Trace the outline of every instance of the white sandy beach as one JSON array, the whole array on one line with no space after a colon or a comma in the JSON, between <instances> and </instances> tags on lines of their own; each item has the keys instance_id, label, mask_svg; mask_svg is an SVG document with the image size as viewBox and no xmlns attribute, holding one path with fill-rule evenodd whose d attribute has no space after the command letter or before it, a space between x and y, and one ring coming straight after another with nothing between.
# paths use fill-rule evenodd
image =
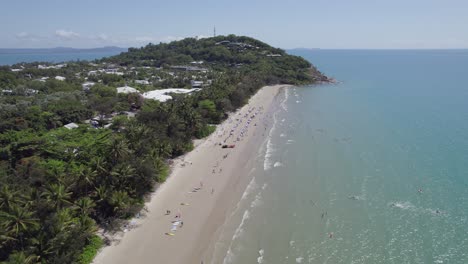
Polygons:
<instances>
[{"instance_id":1,"label":"white sandy beach","mask_svg":"<svg viewBox=\"0 0 468 264\"><path fill-rule=\"evenodd\" d=\"M141 218L131 221L137 226L115 237L111 245L103 248L93 262L96 264L141 263L197 263L207 263L210 256L210 245L216 238L216 233L223 223L233 207L240 198L249 181L248 172L248 163L257 155L263 141L267 134L266 130L271 120L269 110L283 85L264 87L250 99L248 104L230 116L230 118L220 125L214 133L204 140L191 152L175 161L171 175L165 183L160 186L146 205L147 211ZM235 144L235 148L221 148L220 144ZM166 216L166 210L171 210L170 214ZM229 137L231 130L233 135Z\"/></svg>"}]
</instances>

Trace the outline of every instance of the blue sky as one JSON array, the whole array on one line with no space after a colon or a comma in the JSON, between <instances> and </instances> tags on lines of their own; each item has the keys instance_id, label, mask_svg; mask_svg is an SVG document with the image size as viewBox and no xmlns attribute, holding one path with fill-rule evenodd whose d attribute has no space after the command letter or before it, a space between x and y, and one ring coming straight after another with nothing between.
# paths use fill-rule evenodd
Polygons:
<instances>
[{"instance_id":1,"label":"blue sky","mask_svg":"<svg viewBox=\"0 0 468 264\"><path fill-rule=\"evenodd\" d=\"M260 0L201 0L195 1L173 0L75 0L1 0L2 13L0 17L0 48L22 48L63 46L84 48L114 45L124 47L145 45L149 42L158 43L191 36L212 36L215 25L218 34L248 35L262 40L277 47L286 48L304 47L309 48L351 48L394 49L435 48L468 48L468 0L294 0L284 1L272 0L268 1Z\"/></svg>"}]
</instances>

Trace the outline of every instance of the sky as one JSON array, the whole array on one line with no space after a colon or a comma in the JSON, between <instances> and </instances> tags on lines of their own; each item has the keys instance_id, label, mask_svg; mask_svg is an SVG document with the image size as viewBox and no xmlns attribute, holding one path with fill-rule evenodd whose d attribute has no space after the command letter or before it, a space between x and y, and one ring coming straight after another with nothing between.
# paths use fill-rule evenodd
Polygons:
<instances>
[{"instance_id":1,"label":"sky","mask_svg":"<svg viewBox=\"0 0 468 264\"><path fill-rule=\"evenodd\" d=\"M187 37L203 37L212 36L214 26L218 35L236 34L257 38L276 47L287 49L295 48L352 49L439 49L468 48L468 0L291 0L287 1L269 0L201 0L195 1L173 0L0 0L1 7L0 24L0 48L32 48L65 47L86 48L108 46L131 47L140 47L150 42L155 43L172 41Z\"/></svg>"}]
</instances>

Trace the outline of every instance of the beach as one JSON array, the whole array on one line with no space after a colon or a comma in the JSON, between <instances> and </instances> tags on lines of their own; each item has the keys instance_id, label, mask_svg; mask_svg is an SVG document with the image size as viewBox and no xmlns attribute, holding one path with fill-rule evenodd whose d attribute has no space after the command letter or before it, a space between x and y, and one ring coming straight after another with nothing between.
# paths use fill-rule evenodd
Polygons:
<instances>
[{"instance_id":1,"label":"beach","mask_svg":"<svg viewBox=\"0 0 468 264\"><path fill-rule=\"evenodd\" d=\"M215 243L217 233L241 196L250 180L249 176L250 164L257 155L262 144L267 136L272 117L271 110L275 105L280 92L286 85L264 86L249 101L245 106L230 115L228 119L218 126L215 132L205 139L195 142L194 150L175 160L170 177L153 194L139 218L133 219L123 232L112 236L112 243L100 251L93 263L97 264L138 263L209 263L213 243Z\"/></svg>"}]
</instances>

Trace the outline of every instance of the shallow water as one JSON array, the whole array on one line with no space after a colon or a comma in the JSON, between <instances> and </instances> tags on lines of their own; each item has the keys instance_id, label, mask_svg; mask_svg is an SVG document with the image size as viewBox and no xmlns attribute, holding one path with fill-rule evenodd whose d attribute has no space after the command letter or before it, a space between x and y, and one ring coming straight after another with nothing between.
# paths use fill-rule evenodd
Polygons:
<instances>
[{"instance_id":1,"label":"shallow water","mask_svg":"<svg viewBox=\"0 0 468 264\"><path fill-rule=\"evenodd\" d=\"M286 91L275 112L273 128L259 153L256 166L252 171L252 180L237 208L227 222L216 249L214 263L468 263L468 103L468 51L325 51L301 52L323 71L339 80L341 84L291 88Z\"/></svg>"}]
</instances>

